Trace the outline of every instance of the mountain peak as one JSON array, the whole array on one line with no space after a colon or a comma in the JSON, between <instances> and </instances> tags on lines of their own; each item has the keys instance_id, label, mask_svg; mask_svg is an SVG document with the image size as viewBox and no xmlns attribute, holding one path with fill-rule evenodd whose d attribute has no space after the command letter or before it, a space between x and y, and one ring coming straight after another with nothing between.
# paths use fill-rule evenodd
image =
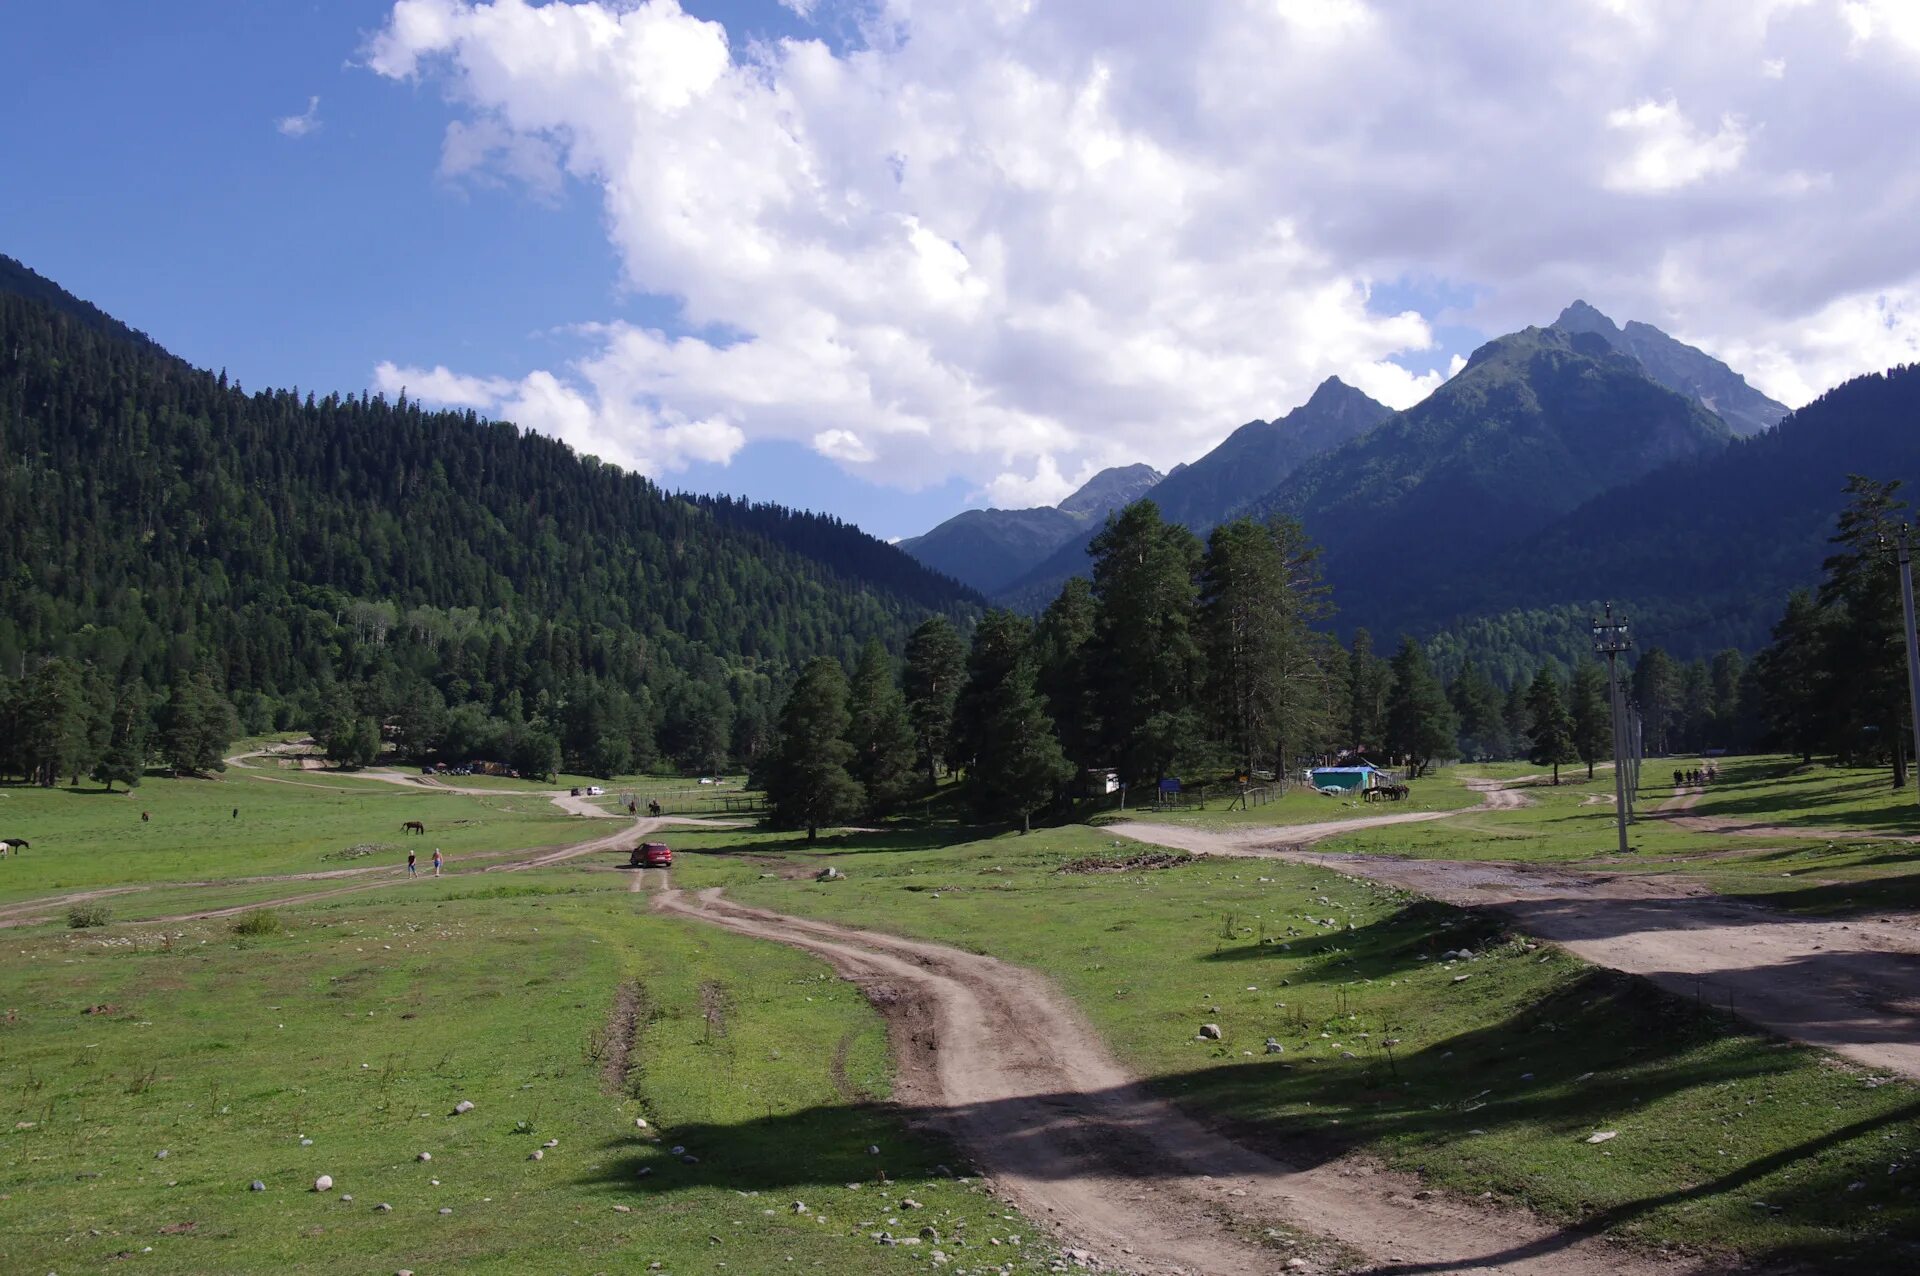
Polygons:
<instances>
[{"instance_id":1,"label":"mountain peak","mask_svg":"<svg viewBox=\"0 0 1920 1276\"><path fill-rule=\"evenodd\" d=\"M1721 417L1739 435L1754 435L1772 426L1787 414L1787 408L1750 386L1740 374L1709 354L1677 340L1655 326L1631 319L1623 329L1585 301L1576 300L1563 311L1552 327L1570 335L1591 333L1605 339L1614 349L1638 362L1647 376L1667 388L1695 400Z\"/></svg>"},{"instance_id":2,"label":"mountain peak","mask_svg":"<svg viewBox=\"0 0 1920 1276\"><path fill-rule=\"evenodd\" d=\"M1059 502L1056 508L1068 514L1098 519L1139 499L1164 477L1151 466L1141 463L1102 470L1071 495Z\"/></svg>"},{"instance_id":3,"label":"mountain peak","mask_svg":"<svg viewBox=\"0 0 1920 1276\"><path fill-rule=\"evenodd\" d=\"M1563 310L1552 326L1564 332L1596 332L1611 338L1618 336L1621 331L1611 318L1582 299L1576 299Z\"/></svg>"}]
</instances>

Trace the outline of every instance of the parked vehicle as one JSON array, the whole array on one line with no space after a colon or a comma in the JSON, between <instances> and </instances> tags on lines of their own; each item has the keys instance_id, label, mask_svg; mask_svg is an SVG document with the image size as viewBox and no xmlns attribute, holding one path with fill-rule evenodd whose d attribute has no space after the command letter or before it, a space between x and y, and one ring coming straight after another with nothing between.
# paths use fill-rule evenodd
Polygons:
<instances>
[{"instance_id":1,"label":"parked vehicle","mask_svg":"<svg viewBox=\"0 0 1920 1276\"><path fill-rule=\"evenodd\" d=\"M658 868L671 868L673 854L669 846L663 843L645 842L636 847L631 854L629 867Z\"/></svg>"}]
</instances>

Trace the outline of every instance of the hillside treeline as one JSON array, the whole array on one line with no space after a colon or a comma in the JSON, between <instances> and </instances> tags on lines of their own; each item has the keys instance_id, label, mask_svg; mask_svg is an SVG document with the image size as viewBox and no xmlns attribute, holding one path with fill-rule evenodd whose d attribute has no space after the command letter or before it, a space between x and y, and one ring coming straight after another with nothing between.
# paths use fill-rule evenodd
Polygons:
<instances>
[{"instance_id":1,"label":"hillside treeline","mask_svg":"<svg viewBox=\"0 0 1920 1276\"><path fill-rule=\"evenodd\" d=\"M851 659L874 639L897 650L910 627L934 613L969 622L973 596L892 548L832 518L723 498L681 496L514 426L377 398L253 392L185 364L110 322L0 291L0 697L16 711L44 661L62 661L40 688L40 721L0 726L40 745L7 744L4 764L15 773L87 770L96 760L71 742L99 737L53 704L142 705L158 730L162 705L201 686L226 702L240 731L303 728L350 718L419 754L466 758L551 739L565 763L594 771L670 763L700 768L758 747L776 691L811 656Z\"/></svg>"}]
</instances>

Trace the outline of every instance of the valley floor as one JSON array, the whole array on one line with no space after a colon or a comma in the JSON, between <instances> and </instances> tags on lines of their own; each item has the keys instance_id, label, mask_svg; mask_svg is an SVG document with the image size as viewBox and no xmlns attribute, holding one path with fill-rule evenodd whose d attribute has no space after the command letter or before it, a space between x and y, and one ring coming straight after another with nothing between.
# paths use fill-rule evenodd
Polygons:
<instances>
[{"instance_id":1,"label":"valley floor","mask_svg":"<svg viewBox=\"0 0 1920 1276\"><path fill-rule=\"evenodd\" d=\"M291 1270L1017 1272L1089 1266L1133 1272L1908 1270L1920 1228L1908 1164L1919 1135L1911 998L1915 951L1902 913L1920 825L1850 774L1813 774L1771 759L1639 826L1636 864L1607 855L1610 777L1553 788L1509 771L1421 782L1411 811L1288 798L1263 810L1011 835L943 826L844 834L811 846L784 835L693 822L673 831L673 873L625 870L625 849L658 826L529 785L407 796L421 781L237 767L223 782L152 780L133 800L16 789L0 794L8 827L50 829L0 871L0 920L11 959L0 982L0 1088L15 1108L0 1136L0 1262L17 1270ZM406 880L401 818L421 809L462 842L449 877ZM278 831L250 845L227 805ZM192 836L130 825L144 807ZM59 927L95 907L107 925ZM1834 1051L1788 1045L1749 1022ZM1205 855L1154 855L1141 839Z\"/></svg>"}]
</instances>

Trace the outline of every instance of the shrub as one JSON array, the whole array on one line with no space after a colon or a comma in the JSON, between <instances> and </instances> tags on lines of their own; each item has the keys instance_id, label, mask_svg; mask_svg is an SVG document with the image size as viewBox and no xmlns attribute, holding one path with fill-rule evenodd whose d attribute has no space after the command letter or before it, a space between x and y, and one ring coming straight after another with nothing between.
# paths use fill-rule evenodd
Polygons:
<instances>
[{"instance_id":1,"label":"shrub","mask_svg":"<svg viewBox=\"0 0 1920 1276\"><path fill-rule=\"evenodd\" d=\"M279 933L282 929L282 923L278 914L270 908L261 908L244 913L234 923L231 929L236 934L244 936L265 936Z\"/></svg>"},{"instance_id":2,"label":"shrub","mask_svg":"<svg viewBox=\"0 0 1920 1276\"><path fill-rule=\"evenodd\" d=\"M84 903L73 906L68 913L68 926L75 929L99 927L107 925L110 920L110 912L105 906L97 903Z\"/></svg>"}]
</instances>

